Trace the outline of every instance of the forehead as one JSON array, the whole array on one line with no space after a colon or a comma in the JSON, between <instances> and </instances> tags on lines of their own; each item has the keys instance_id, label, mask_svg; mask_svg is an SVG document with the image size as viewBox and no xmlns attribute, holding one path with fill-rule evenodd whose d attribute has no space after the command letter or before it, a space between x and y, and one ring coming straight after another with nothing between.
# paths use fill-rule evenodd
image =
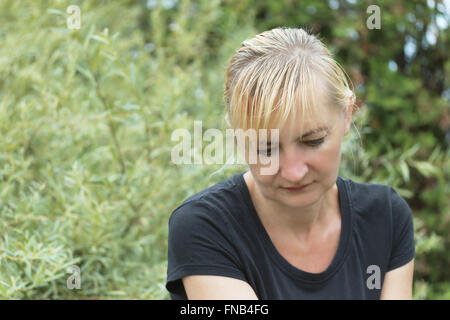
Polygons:
<instances>
[{"instance_id":1,"label":"forehead","mask_svg":"<svg viewBox=\"0 0 450 320\"><path fill-rule=\"evenodd\" d=\"M313 137L323 133L324 132L330 132L337 120L336 118L337 114L336 109L324 104L318 104L314 110L312 110L307 114L302 114L300 110L290 112L284 122L280 121L280 115L274 113L270 118L267 126L261 127L258 130L267 130L267 137L270 141L271 129L278 129L279 140L290 139L295 136L295 138L302 138Z\"/></svg>"},{"instance_id":2,"label":"forehead","mask_svg":"<svg viewBox=\"0 0 450 320\"><path fill-rule=\"evenodd\" d=\"M290 135L302 136L305 134L319 132L324 128L330 128L334 122L334 115L332 111L331 113L331 108L325 105L320 105L309 114L303 115L299 113L290 113L288 118L286 122L280 128L280 136L285 136L283 135L292 136Z\"/></svg>"}]
</instances>

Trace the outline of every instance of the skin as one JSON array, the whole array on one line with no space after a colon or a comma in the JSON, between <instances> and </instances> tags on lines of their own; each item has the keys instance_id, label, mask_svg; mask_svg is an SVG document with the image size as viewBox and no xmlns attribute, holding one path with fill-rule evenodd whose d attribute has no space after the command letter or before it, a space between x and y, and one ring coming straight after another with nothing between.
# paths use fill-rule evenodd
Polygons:
<instances>
[{"instance_id":1,"label":"skin","mask_svg":"<svg viewBox=\"0 0 450 320\"><path fill-rule=\"evenodd\" d=\"M279 154L279 171L272 175L261 175L261 163L249 164L249 171L243 175L258 215L276 248L287 261L298 268L308 272L315 273L324 271L331 262L339 244L341 224L341 217L338 193L336 182L341 156L341 147L343 139L349 132L351 123L351 100L348 114L337 109L330 107L328 101L320 101L319 105L326 106L320 113L320 118L309 118L302 132L299 118L293 116L279 132L279 145L271 153ZM256 294L247 282L227 277L195 275L182 278L189 299L257 299ZM406 265L386 273L382 288L381 299L411 299L414 260ZM321 127L327 127L326 131L321 131L310 136L302 138L303 133ZM306 184L311 184L304 189L296 192L289 192L284 187L300 186ZM323 142L317 147L310 146L308 142L324 138Z\"/></svg>"},{"instance_id":2,"label":"skin","mask_svg":"<svg viewBox=\"0 0 450 320\"><path fill-rule=\"evenodd\" d=\"M307 133L315 128L326 127L326 129L303 138L301 130L299 117L291 117L287 125L279 130L279 145L271 153L278 153L279 161L279 171L273 175L261 175L262 164L249 164L249 170L244 176L256 209L266 229L275 236L281 233L288 242L292 241L305 244L311 243L325 232L338 232L335 227L340 224L339 202L336 182L341 156L341 146L343 138L349 131L351 120L351 111L345 119L341 112L332 108L324 108L320 119L315 119L306 122L303 132ZM290 192L284 188L306 185L311 184L304 189L297 192ZM316 140L321 143L317 146L311 145Z\"/></svg>"},{"instance_id":3,"label":"skin","mask_svg":"<svg viewBox=\"0 0 450 320\"><path fill-rule=\"evenodd\" d=\"M413 259L405 265L386 273L381 292L380 300L412 300L412 294L414 265L415 259Z\"/></svg>"}]
</instances>

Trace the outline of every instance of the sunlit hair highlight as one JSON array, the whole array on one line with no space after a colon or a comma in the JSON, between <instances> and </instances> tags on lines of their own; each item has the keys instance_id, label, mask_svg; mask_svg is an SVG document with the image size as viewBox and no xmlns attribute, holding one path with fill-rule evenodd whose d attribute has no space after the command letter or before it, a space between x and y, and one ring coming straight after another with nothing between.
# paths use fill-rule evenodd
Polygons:
<instances>
[{"instance_id":1,"label":"sunlit hair highlight","mask_svg":"<svg viewBox=\"0 0 450 320\"><path fill-rule=\"evenodd\" d=\"M225 83L224 98L227 109L227 121L231 127L245 129L280 128L285 124L289 117L301 113L302 125L311 116L320 116L322 109L325 105L317 105L318 97L324 97L328 107L333 107L345 112L349 106L350 97L355 102L354 92L350 87L351 82L344 70L333 58L329 51L322 42L315 36L302 29L296 28L276 28L257 35L253 38L245 40L229 61L225 75Z\"/></svg>"}]
</instances>

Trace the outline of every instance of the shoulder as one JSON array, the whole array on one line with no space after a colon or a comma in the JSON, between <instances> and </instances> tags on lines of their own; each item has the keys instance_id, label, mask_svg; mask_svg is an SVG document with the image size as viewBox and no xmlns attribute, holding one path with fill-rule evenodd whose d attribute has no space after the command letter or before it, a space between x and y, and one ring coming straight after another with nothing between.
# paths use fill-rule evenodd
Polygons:
<instances>
[{"instance_id":1,"label":"shoulder","mask_svg":"<svg viewBox=\"0 0 450 320\"><path fill-rule=\"evenodd\" d=\"M403 234L412 232L413 228L413 217L411 209L406 201L397 191L394 187L385 184L358 182L350 179L344 179L348 191L349 201L352 211L352 224L356 231L361 235L363 234L368 237L376 236L379 241L383 241L380 237L388 236L389 241L398 241L395 239Z\"/></svg>"},{"instance_id":2,"label":"shoulder","mask_svg":"<svg viewBox=\"0 0 450 320\"><path fill-rule=\"evenodd\" d=\"M390 196L390 190L392 187L388 185L376 183L371 183L358 181L347 178L343 178L350 194L349 195L355 206L382 206Z\"/></svg>"},{"instance_id":3,"label":"shoulder","mask_svg":"<svg viewBox=\"0 0 450 320\"><path fill-rule=\"evenodd\" d=\"M354 211L358 214L363 215L376 214L378 218L384 213L387 217L392 218L392 214L403 212L409 208L406 200L401 197L395 188L389 185L377 183L360 182L347 178L343 178L348 189L350 201Z\"/></svg>"},{"instance_id":4,"label":"shoulder","mask_svg":"<svg viewBox=\"0 0 450 320\"><path fill-rule=\"evenodd\" d=\"M242 200L240 192L238 176L240 174L235 174L229 178L219 182L197 193L190 196L186 199L177 207L174 210L170 216L169 221L169 226L175 223L189 224L194 223L198 223L223 224L230 214L233 214L233 209L236 204Z\"/></svg>"},{"instance_id":5,"label":"shoulder","mask_svg":"<svg viewBox=\"0 0 450 320\"><path fill-rule=\"evenodd\" d=\"M353 231L357 239L363 243L366 251L370 253L371 258L380 257L384 260L388 270L400 265L409 259L414 256L414 229L412 212L407 202L397 191L394 187L382 184L358 182L348 179L344 179L348 190L351 209L351 218Z\"/></svg>"}]
</instances>

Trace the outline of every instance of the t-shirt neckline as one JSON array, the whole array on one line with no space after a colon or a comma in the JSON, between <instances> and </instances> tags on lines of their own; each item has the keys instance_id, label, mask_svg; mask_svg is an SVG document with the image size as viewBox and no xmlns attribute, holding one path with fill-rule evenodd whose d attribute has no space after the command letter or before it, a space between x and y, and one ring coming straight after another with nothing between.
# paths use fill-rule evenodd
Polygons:
<instances>
[{"instance_id":1,"label":"t-shirt neckline","mask_svg":"<svg viewBox=\"0 0 450 320\"><path fill-rule=\"evenodd\" d=\"M302 270L294 266L285 259L278 251L270 238L257 213L252 201L247 185L243 176L246 171L236 175L239 180L237 184L239 187L249 210L252 222L255 223L257 233L265 243L267 250L273 261L289 275L296 280L312 284L322 283L328 279L339 270L345 259L351 231L351 214L346 183L339 175L336 180L340 202L341 216L341 230L338 248L329 266L323 271L319 273L313 273Z\"/></svg>"}]
</instances>

